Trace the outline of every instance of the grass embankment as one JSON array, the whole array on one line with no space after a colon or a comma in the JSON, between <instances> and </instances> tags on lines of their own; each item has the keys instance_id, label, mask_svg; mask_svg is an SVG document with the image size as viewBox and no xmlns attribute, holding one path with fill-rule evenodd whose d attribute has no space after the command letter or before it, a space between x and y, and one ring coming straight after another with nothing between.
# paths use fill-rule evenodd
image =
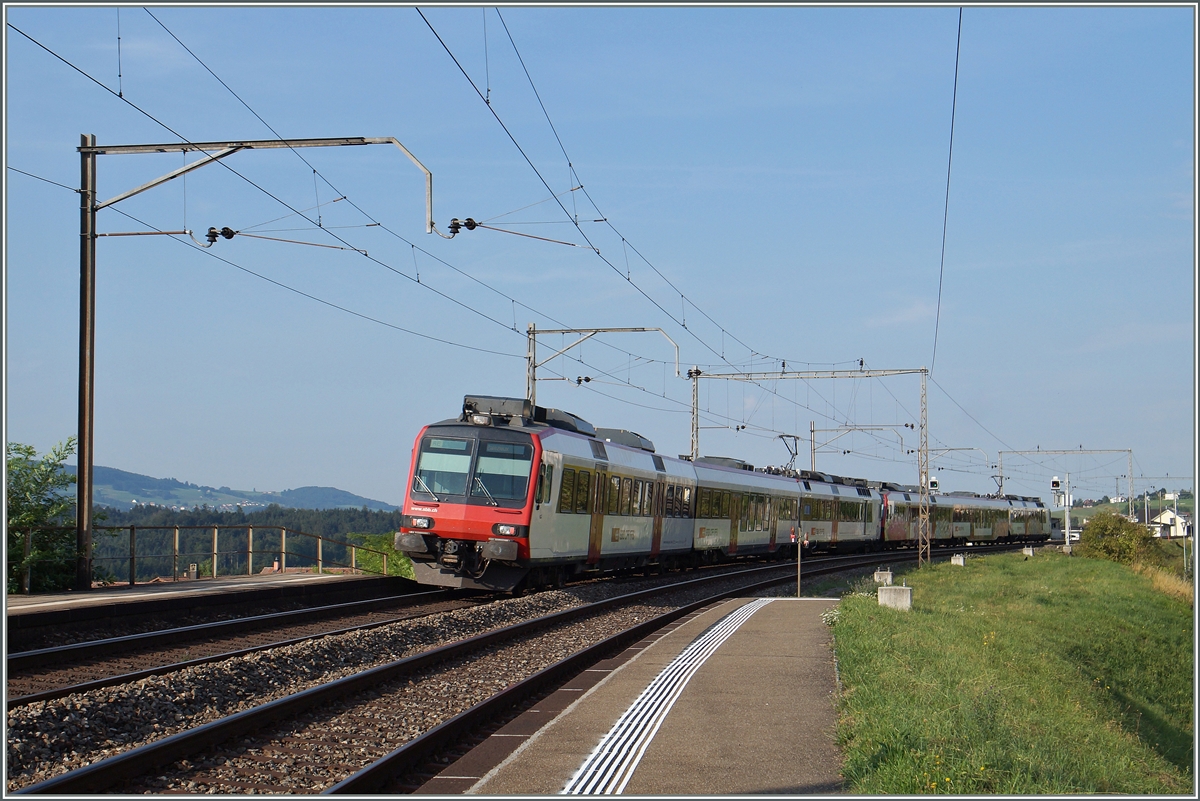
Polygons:
<instances>
[{"instance_id":1,"label":"grass embankment","mask_svg":"<svg viewBox=\"0 0 1200 801\"><path fill-rule=\"evenodd\" d=\"M965 568L944 564L896 575L913 587L913 610L907 613L879 606L873 594L851 594L842 599L834 631L841 683L839 737L845 753L846 789L852 793L1193 793L1193 624L1190 604L1153 588L1151 580L1115 563L1040 552L1032 558L1008 554L968 560Z\"/></svg>"}]
</instances>

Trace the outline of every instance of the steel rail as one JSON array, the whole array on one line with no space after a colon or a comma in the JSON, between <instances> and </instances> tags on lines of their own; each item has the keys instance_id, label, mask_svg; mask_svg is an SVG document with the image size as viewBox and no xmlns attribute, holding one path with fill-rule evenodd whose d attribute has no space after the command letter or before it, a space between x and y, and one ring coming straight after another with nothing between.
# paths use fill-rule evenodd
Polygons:
<instances>
[{"instance_id":1,"label":"steel rail","mask_svg":"<svg viewBox=\"0 0 1200 801\"><path fill-rule=\"evenodd\" d=\"M794 566L790 562L709 576L652 588L561 611L467 638L304 690L167 737L17 790L13 794L73 794L98 792L211 747L348 695L374 688L380 684L490 645L646 598L727 579L786 569L785 575L713 595L701 603L710 603L763 585L767 586L795 581ZM468 710L425 733L383 759L403 762L443 738L462 731L463 723L452 723L472 711ZM907 551L870 553L850 564L829 565L809 570L809 575L837 572L880 562L889 563L915 561L918 555ZM503 709L502 701L496 701L487 711ZM634 628L640 631L650 622L662 620L662 615ZM348 792L336 785L325 792ZM556 667L551 666L534 675L542 675ZM491 703L491 697L477 706Z\"/></svg>"},{"instance_id":2,"label":"steel rail","mask_svg":"<svg viewBox=\"0 0 1200 801\"><path fill-rule=\"evenodd\" d=\"M444 594L444 589L419 593L405 594L373 599L252 616L142 633L82 642L9 654L6 659L6 673L33 668L67 659L75 659L103 655L129 648L175 644L188 639L199 639L205 636L231 634L263 627L270 624L357 611L366 611L400 601Z\"/></svg>"},{"instance_id":3,"label":"steel rail","mask_svg":"<svg viewBox=\"0 0 1200 801\"><path fill-rule=\"evenodd\" d=\"M793 580L792 566L788 561L775 565L699 578L640 591L565 610L477 635L304 690L93 763L18 790L13 794L67 794L99 792L217 744L298 714L341 697L376 687L380 684L448 659L551 626L653 596L734 577L787 569L787 575L779 578L780 583ZM731 592L746 591L740 588Z\"/></svg>"},{"instance_id":4,"label":"steel rail","mask_svg":"<svg viewBox=\"0 0 1200 801\"><path fill-rule=\"evenodd\" d=\"M419 767L440 750L450 746L498 715L536 696L547 685L557 686L603 658L607 654L626 645L640 640L680 618L720 600L792 581L795 575L787 575L717 594L662 614L590 646L510 686L406 743L384 757L322 792L322 794L367 794L384 792L393 781ZM861 555L851 559L855 564L824 565L811 569L807 575L824 575L879 563L897 563L918 561L917 552L898 551L882 554ZM1014 544L987 549L989 552L1009 550L1019 546ZM939 559L949 558L950 554L938 554Z\"/></svg>"},{"instance_id":5,"label":"steel rail","mask_svg":"<svg viewBox=\"0 0 1200 801\"><path fill-rule=\"evenodd\" d=\"M138 671L115 675L77 684L47 690L7 699L6 710L36 702L53 700L77 693L128 683L153 676L166 674L205 664L238 657L261 651L293 645L320 638L376 628L411 619L417 616L407 615L372 622L263 644L241 649L153 667Z\"/></svg>"}]
</instances>

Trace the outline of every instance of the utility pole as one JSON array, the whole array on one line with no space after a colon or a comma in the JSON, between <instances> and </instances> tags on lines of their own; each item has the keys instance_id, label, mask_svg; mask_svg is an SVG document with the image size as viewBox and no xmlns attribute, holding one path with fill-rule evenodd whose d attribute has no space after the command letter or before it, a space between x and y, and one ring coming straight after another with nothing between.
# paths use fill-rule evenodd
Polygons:
<instances>
[{"instance_id":1,"label":"utility pole","mask_svg":"<svg viewBox=\"0 0 1200 801\"><path fill-rule=\"evenodd\" d=\"M797 379L801 380L818 379L871 378L910 374L921 374L920 446L918 462L920 482L920 500L918 520L919 565L930 560L929 512L930 508L928 478L929 470L926 384L928 376L928 367L906 369L872 369L821 371L742 372L725 374L697 372L694 378L719 379L754 382L764 380ZM694 392L692 410L693 432L698 432L698 419L699 413L697 396ZM698 455L698 442L694 438L693 453ZM815 472L815 445L812 450L813 468ZM815 423L810 426L810 433L815 436Z\"/></svg>"},{"instance_id":2,"label":"utility pole","mask_svg":"<svg viewBox=\"0 0 1200 801\"><path fill-rule=\"evenodd\" d=\"M691 445L690 450L691 460L694 464L699 456L699 420L698 415L693 414L691 418ZM688 376L692 382L692 409L698 409L698 383L701 372L697 365L688 371Z\"/></svg>"},{"instance_id":3,"label":"utility pole","mask_svg":"<svg viewBox=\"0 0 1200 801\"><path fill-rule=\"evenodd\" d=\"M94 404L96 259L97 211L243 150L383 144L395 144L426 176L426 233L435 232L432 214L432 175L397 139L389 137L373 138L356 137L329 139L268 140L97 146L95 135L82 134L78 151L81 157L80 220L80 311L77 478L76 565L75 588L81 590L91 589L91 568L94 486ZM203 152L206 157L102 202L97 202L97 155L127 155L190 151ZM166 232L137 232L143 234L191 234L190 230Z\"/></svg>"},{"instance_id":4,"label":"utility pole","mask_svg":"<svg viewBox=\"0 0 1200 801\"><path fill-rule=\"evenodd\" d=\"M80 303L77 468L77 551L75 589L86 590L91 588L91 540L93 509L93 455L94 361L96 250L96 202L97 180L96 170L95 135L83 134L81 138L80 247Z\"/></svg>"},{"instance_id":5,"label":"utility pole","mask_svg":"<svg viewBox=\"0 0 1200 801\"><path fill-rule=\"evenodd\" d=\"M812 472L816 472L816 454L815 431L815 421L810 421L811 463L811 468Z\"/></svg>"},{"instance_id":6,"label":"utility pole","mask_svg":"<svg viewBox=\"0 0 1200 801\"><path fill-rule=\"evenodd\" d=\"M660 328L605 328L537 329L535 323L529 323L527 329L526 397L532 406L536 406L536 369L598 334L603 333L640 333L657 331L675 347L675 375L680 378L678 345ZM536 338L538 334L584 334L581 338L539 362L536 355ZM556 380L571 380L566 378Z\"/></svg>"},{"instance_id":7,"label":"utility pole","mask_svg":"<svg viewBox=\"0 0 1200 801\"><path fill-rule=\"evenodd\" d=\"M1070 480L1069 471L1065 475L1064 515L1064 541L1068 550L1070 547L1070 515L1071 503Z\"/></svg>"}]
</instances>

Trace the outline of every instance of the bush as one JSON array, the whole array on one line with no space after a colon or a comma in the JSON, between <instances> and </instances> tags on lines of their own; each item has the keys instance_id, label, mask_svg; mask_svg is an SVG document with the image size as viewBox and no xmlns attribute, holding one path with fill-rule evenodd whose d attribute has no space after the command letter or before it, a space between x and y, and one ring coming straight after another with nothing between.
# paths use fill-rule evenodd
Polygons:
<instances>
[{"instance_id":1,"label":"bush","mask_svg":"<svg viewBox=\"0 0 1200 801\"><path fill-rule=\"evenodd\" d=\"M76 537L74 529L74 498L66 491L76 478L63 470L64 461L75 452L75 438L71 437L40 458L33 446L10 442L6 444L7 560L6 590L9 594L19 590L26 567L31 569L31 591L38 592L68 589L74 583L76 564ZM31 552L25 556L25 535L31 534Z\"/></svg>"},{"instance_id":2,"label":"bush","mask_svg":"<svg viewBox=\"0 0 1200 801\"><path fill-rule=\"evenodd\" d=\"M1131 522L1124 516L1111 512L1103 512L1091 518L1085 525L1080 535L1079 548L1080 555L1106 559L1125 564L1141 563L1151 559L1153 539L1148 529L1142 525Z\"/></svg>"}]
</instances>

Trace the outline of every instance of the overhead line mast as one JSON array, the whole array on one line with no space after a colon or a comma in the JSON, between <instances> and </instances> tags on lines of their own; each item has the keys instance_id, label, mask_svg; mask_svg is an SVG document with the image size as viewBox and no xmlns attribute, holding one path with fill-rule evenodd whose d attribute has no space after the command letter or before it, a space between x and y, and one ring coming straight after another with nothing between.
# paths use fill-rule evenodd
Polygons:
<instances>
[{"instance_id":1,"label":"overhead line mast","mask_svg":"<svg viewBox=\"0 0 1200 801\"><path fill-rule=\"evenodd\" d=\"M432 175L408 149L393 137L356 137L313 139L237 140L231 141L97 146L95 135L83 134L78 148L81 158L80 220L80 318L76 529L77 547L75 589L83 590L91 589L91 575L94 442L94 366L96 263L96 216L98 211L199 168L216 162L241 150L394 144L426 175L426 233L441 233L435 230L432 214ZM97 201L97 156L163 153L201 151L206 157L102 202ZM160 234L173 234L179 232L154 232Z\"/></svg>"}]
</instances>

